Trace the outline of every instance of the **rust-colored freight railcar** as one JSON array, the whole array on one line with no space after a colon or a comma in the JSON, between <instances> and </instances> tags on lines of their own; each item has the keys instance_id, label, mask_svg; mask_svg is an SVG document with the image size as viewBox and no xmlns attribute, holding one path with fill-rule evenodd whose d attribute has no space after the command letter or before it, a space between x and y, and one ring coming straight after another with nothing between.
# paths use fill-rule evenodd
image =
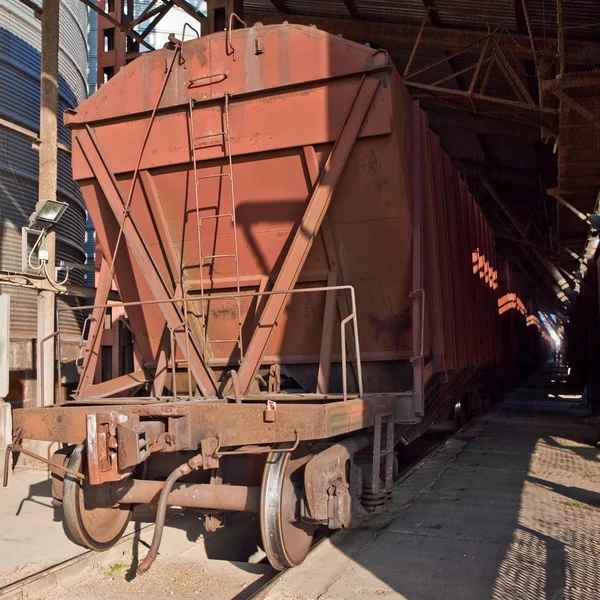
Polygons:
<instances>
[{"instance_id":1,"label":"rust-colored freight railcar","mask_svg":"<svg viewBox=\"0 0 600 600\"><path fill-rule=\"evenodd\" d=\"M63 502L66 528L82 545L101 550L114 544L125 528L133 504L159 501L155 539L141 571L156 557L167 504L204 509L208 528L218 526L225 510L258 511L265 550L275 569L300 564L318 527L344 528L361 515L385 509L392 483L394 446L414 439L469 390L479 389L485 369L500 359L494 242L490 228L385 53L311 28L283 24L214 34L140 56L64 119L73 132L73 171L93 219L103 257L96 302L86 328L79 386L71 400L48 408L15 410L14 424L18 439L51 440L69 445L53 456L57 498ZM122 304L133 332L136 370L101 382L96 375L105 310ZM107 302L113 279L122 303Z\"/></svg>"}]
</instances>

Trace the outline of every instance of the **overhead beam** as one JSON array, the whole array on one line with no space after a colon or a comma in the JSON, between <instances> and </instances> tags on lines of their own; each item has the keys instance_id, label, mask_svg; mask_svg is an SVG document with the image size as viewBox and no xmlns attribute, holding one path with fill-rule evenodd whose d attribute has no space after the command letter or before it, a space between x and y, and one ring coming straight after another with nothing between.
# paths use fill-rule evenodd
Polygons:
<instances>
[{"instance_id":1,"label":"overhead beam","mask_svg":"<svg viewBox=\"0 0 600 600\"><path fill-rule=\"evenodd\" d=\"M172 4L177 6L187 14L198 21L203 25L207 22L207 17L186 0L170 0Z\"/></svg>"},{"instance_id":2,"label":"overhead beam","mask_svg":"<svg viewBox=\"0 0 600 600\"><path fill-rule=\"evenodd\" d=\"M169 5L162 5L156 8L155 5L159 0L151 0L143 11L134 19L129 23L130 27L134 27L145 20L150 18L162 10L163 7Z\"/></svg>"},{"instance_id":3,"label":"overhead beam","mask_svg":"<svg viewBox=\"0 0 600 600\"><path fill-rule=\"evenodd\" d=\"M441 26L441 21L440 23L439 15L436 9L434 0L422 0L425 8L427 12L429 21L432 25L437 26Z\"/></svg>"},{"instance_id":4,"label":"overhead beam","mask_svg":"<svg viewBox=\"0 0 600 600\"><path fill-rule=\"evenodd\" d=\"M148 34L154 30L162 19L164 18L169 11L171 7L170 5L164 5L157 10L157 12L152 12L153 19L144 29L141 34L142 38L146 38ZM145 20L150 19L151 15L149 14Z\"/></svg>"},{"instance_id":5,"label":"overhead beam","mask_svg":"<svg viewBox=\"0 0 600 600\"><path fill-rule=\"evenodd\" d=\"M553 263L543 254L535 248L531 248L539 262L540 267L543 267L548 273L561 291L565 294L567 298L572 295L572 291L564 278ZM484 184L492 197L508 218L517 232L521 235L522 239L526 240L526 233L522 225L504 201L498 189L490 182L484 180Z\"/></svg>"},{"instance_id":6,"label":"overhead beam","mask_svg":"<svg viewBox=\"0 0 600 600\"><path fill-rule=\"evenodd\" d=\"M559 189L549 189L547 191L548 195L554 197L557 201L559 203L571 212L581 220L589 224L589 219L588 215L582 212L575 207L564 199L560 194Z\"/></svg>"},{"instance_id":7,"label":"overhead beam","mask_svg":"<svg viewBox=\"0 0 600 600\"><path fill-rule=\"evenodd\" d=\"M600 74L596 71L588 71L590 72L576 73L569 73L560 78L552 78L544 80L542 84L542 90L546 92L551 92L555 90L563 90L573 88L584 88L588 87L593 88L597 87L600 83Z\"/></svg>"},{"instance_id":8,"label":"overhead beam","mask_svg":"<svg viewBox=\"0 0 600 600\"><path fill-rule=\"evenodd\" d=\"M154 47L147 42L142 36L129 27L125 25L101 9L91 0L80 0L92 10L107 20L113 25L127 35L131 37L149 50L154 50Z\"/></svg>"},{"instance_id":9,"label":"overhead beam","mask_svg":"<svg viewBox=\"0 0 600 600\"><path fill-rule=\"evenodd\" d=\"M588 121L595 127L600 129L600 121L597 115L587 109L563 91L558 89L552 89L554 95L558 97L560 101L568 106Z\"/></svg>"},{"instance_id":10,"label":"overhead beam","mask_svg":"<svg viewBox=\"0 0 600 600\"><path fill-rule=\"evenodd\" d=\"M320 29L361 42L368 42L382 46L405 46L412 47L419 32L419 26L397 23L388 23L369 21L361 19L350 19L297 15L282 13L263 13L246 10L244 18L249 25L260 22L266 25L281 23L285 21L295 24L314 25ZM469 45L481 38L481 32L428 26L423 31L419 47L452 52ZM573 64L590 65L600 63L600 43L580 40L567 40L565 49L568 62ZM505 53L516 59L533 59L533 52L530 38L521 34L502 37L502 46ZM556 55L556 40L551 38L543 38L535 37L534 42L537 55ZM476 45L465 51L477 55L480 51L480 47Z\"/></svg>"},{"instance_id":11,"label":"overhead beam","mask_svg":"<svg viewBox=\"0 0 600 600\"><path fill-rule=\"evenodd\" d=\"M481 134L490 134L501 137L516 137L538 141L540 136L539 128L519 123L514 123L504 120L500 127L498 120L492 116L470 113L451 108L439 107L437 110L428 112L428 125L436 131L445 131L460 128L461 131L468 130Z\"/></svg>"},{"instance_id":12,"label":"overhead beam","mask_svg":"<svg viewBox=\"0 0 600 600\"><path fill-rule=\"evenodd\" d=\"M553 109L545 108L518 101L508 100L503 98L475 93L463 92L462 90L447 88L440 88L427 84L418 83L410 80L404 83L409 88L413 88L417 91L412 93L412 98L436 103L440 103L447 106L448 102L454 100L454 106L458 109L487 114L489 113L519 121L520 120L541 125L553 125L558 112Z\"/></svg>"}]
</instances>

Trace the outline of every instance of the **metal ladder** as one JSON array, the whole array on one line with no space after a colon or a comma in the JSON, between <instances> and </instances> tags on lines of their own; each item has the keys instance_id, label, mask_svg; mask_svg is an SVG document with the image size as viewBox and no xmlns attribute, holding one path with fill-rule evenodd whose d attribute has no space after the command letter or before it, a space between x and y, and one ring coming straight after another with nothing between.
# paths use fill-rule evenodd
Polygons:
<instances>
[{"instance_id":1,"label":"metal ladder","mask_svg":"<svg viewBox=\"0 0 600 600\"><path fill-rule=\"evenodd\" d=\"M198 253L200 277L201 307L201 322L204 338L205 347L218 343L235 343L239 349L240 357L240 364L243 358L242 317L240 291L239 256L238 251L236 210L232 161L230 127L229 122L229 94L225 93L224 98L224 109L225 123L222 131L201 136L197 138L195 137L193 116L194 100L190 97L189 104L189 115L190 147L193 163L195 202L197 225ZM209 339L206 309L206 304L211 298L205 294L205 285L203 271L203 267L210 263L214 266L214 260L227 259L233 260L235 265L236 301L238 321L238 339ZM231 212L223 213L201 217L200 212L198 185L199 181L212 178L223 178L228 177L230 183L231 205ZM228 172L198 177L197 171L196 148L196 141L201 139L222 137L224 153L228 158ZM233 231L234 244L233 253L223 254L203 254L201 231L203 221L215 220L215 246L217 237L218 223L222 218L231 220Z\"/></svg>"}]
</instances>

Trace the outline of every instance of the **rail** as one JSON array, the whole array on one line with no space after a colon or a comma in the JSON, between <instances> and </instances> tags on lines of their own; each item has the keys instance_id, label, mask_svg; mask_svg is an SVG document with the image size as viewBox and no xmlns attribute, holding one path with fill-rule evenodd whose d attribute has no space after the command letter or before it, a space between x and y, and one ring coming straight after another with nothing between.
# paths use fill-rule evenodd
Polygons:
<instances>
[{"instance_id":1,"label":"rail","mask_svg":"<svg viewBox=\"0 0 600 600\"><path fill-rule=\"evenodd\" d=\"M282 290L258 291L222 294L212 294L205 298L208 302L216 300L234 300L238 301L242 298L253 298L274 295L290 295L304 293L346 292L350 294L352 312L340 321L340 326L341 359L342 369L343 402L348 400L347 366L348 360L348 354L346 346L346 327L348 323L352 323L354 341L354 358L359 397L363 396L362 368L358 330L355 289L350 285L339 285L337 286L323 286ZM100 309L168 304L181 304L185 320L183 326L187 331L185 348L180 349L185 352L188 384L188 400L192 400L192 379L188 362L190 335L188 328L188 303L193 302L199 302L201 298L185 295L180 298L172 298L164 300L154 300L123 302L113 302L104 304L64 307L57 310L57 321L59 329L42 340L38 342L38 352L43 353L43 344L50 339L56 338L58 346L56 354L59 374L61 371L60 322L60 314ZM169 328L171 352L171 368L173 380L172 386L173 398L177 398L176 385L176 368L174 330ZM43 385L45 377L44 366L42 365L39 381L39 385Z\"/></svg>"},{"instance_id":2,"label":"rail","mask_svg":"<svg viewBox=\"0 0 600 600\"><path fill-rule=\"evenodd\" d=\"M40 358L40 368L42 376L39 385L41 385L41 402L42 406L46 406L44 380L43 376L45 367L44 354L44 346L47 341L53 340L56 346L58 340L58 345L60 349L60 329L57 329L56 331L50 334L38 342L38 354ZM60 350L57 355L55 346L55 356L58 355L57 366L57 378L59 386L62 378L62 368L60 357ZM56 392L56 386L54 386L54 395ZM52 404L55 403L53 398Z\"/></svg>"}]
</instances>

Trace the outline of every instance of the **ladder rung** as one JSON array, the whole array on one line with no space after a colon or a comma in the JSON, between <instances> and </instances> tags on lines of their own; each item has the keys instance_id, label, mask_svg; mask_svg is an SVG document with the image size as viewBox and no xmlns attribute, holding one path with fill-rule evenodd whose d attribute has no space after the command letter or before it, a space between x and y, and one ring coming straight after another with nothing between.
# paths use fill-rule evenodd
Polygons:
<instances>
[{"instance_id":1,"label":"ladder rung","mask_svg":"<svg viewBox=\"0 0 600 600\"><path fill-rule=\"evenodd\" d=\"M196 183L200 180L204 179L215 178L225 177L229 177L231 176L229 172L218 174L217 174L198 177L196 179Z\"/></svg>"},{"instance_id":2,"label":"ladder rung","mask_svg":"<svg viewBox=\"0 0 600 600\"><path fill-rule=\"evenodd\" d=\"M209 216L201 217L197 220L200 222L204 220L215 219L226 217L230 217L233 221L233 214L231 213L222 213L224 214L220 214Z\"/></svg>"},{"instance_id":3,"label":"ladder rung","mask_svg":"<svg viewBox=\"0 0 600 600\"><path fill-rule=\"evenodd\" d=\"M239 340L237 339L218 339L216 340L206 340L206 343L212 344L217 343L235 343L239 345Z\"/></svg>"},{"instance_id":4,"label":"ladder rung","mask_svg":"<svg viewBox=\"0 0 600 600\"><path fill-rule=\"evenodd\" d=\"M219 132L214 133L210 134L206 134L201 136L196 137L194 141L201 139L205 139L207 138L226 135L226 133L225 131L221 131Z\"/></svg>"},{"instance_id":5,"label":"ladder rung","mask_svg":"<svg viewBox=\"0 0 600 600\"><path fill-rule=\"evenodd\" d=\"M207 255L202 257L202 262L204 265L204 261L205 259L226 258L236 258L236 254L219 254L215 255Z\"/></svg>"}]
</instances>

